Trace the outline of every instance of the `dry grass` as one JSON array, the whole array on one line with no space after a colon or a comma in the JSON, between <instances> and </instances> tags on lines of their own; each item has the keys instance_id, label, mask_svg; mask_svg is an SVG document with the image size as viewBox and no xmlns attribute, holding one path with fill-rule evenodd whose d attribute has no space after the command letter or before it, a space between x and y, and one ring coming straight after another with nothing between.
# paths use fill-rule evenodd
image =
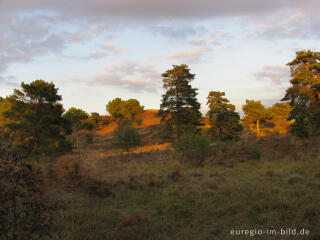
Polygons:
<instances>
[{"instance_id":1,"label":"dry grass","mask_svg":"<svg viewBox=\"0 0 320 240\"><path fill-rule=\"evenodd\" d=\"M111 133L117 128L118 124L116 121L114 121L110 122L107 126L103 126L102 128L97 131L96 132L97 135L106 135Z\"/></svg>"},{"instance_id":2,"label":"dry grass","mask_svg":"<svg viewBox=\"0 0 320 240\"><path fill-rule=\"evenodd\" d=\"M59 185L52 184L47 192L53 200L63 202L64 209L56 213L56 232L53 233L54 239L81 239L96 240L100 239L145 240L179 239L194 240L217 239L243 239L239 237L232 237L229 233L232 228L256 228L261 229L286 227L311 229L311 235L303 239L320 239L320 173L319 142L281 136L258 139L248 136L240 142L216 143L212 146L214 151L202 166L194 166L180 163L171 150L169 144L150 144L137 149L133 152L125 154L113 148L105 142L99 142L104 149L92 145L79 155L64 156L66 162L77 162L83 174L95 181L88 181L85 188L77 190L69 186L64 188ZM91 193L99 192L100 182L109 187L110 195L103 197ZM280 239L272 236L262 236L258 239ZM142 128L146 136L154 132ZM292 235L289 239L302 239Z\"/></svg>"},{"instance_id":3,"label":"dry grass","mask_svg":"<svg viewBox=\"0 0 320 240\"><path fill-rule=\"evenodd\" d=\"M142 124L140 125L136 124L135 127L140 128L148 128L155 125L159 125L160 123L160 118L155 116L157 114L158 110L145 110L143 114L140 116L137 117L142 119ZM118 126L118 122L116 121L111 121L108 125L103 127L96 132L97 135L106 135L112 133L117 127ZM102 116L105 117L107 116Z\"/></svg>"},{"instance_id":4,"label":"dry grass","mask_svg":"<svg viewBox=\"0 0 320 240\"><path fill-rule=\"evenodd\" d=\"M137 125L138 128L147 128L155 125L159 125L160 124L160 120L161 118L155 116L158 112L158 110L145 110L143 114L140 118L143 120L141 125Z\"/></svg>"},{"instance_id":5,"label":"dry grass","mask_svg":"<svg viewBox=\"0 0 320 240\"><path fill-rule=\"evenodd\" d=\"M136 153L145 152L156 150L164 150L170 147L171 145L171 143L164 143L162 144L157 144L149 145L138 147L132 150L132 153Z\"/></svg>"}]
</instances>

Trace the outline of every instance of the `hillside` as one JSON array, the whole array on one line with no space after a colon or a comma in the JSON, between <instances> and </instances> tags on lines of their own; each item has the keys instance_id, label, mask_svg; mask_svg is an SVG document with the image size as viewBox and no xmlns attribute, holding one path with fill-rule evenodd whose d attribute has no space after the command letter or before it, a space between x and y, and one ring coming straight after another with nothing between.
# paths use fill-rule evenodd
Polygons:
<instances>
[{"instance_id":1,"label":"hillside","mask_svg":"<svg viewBox=\"0 0 320 240\"><path fill-rule=\"evenodd\" d=\"M150 109L152 110L145 110L143 114L142 115L137 117L137 118L142 119L142 124L140 125L136 124L136 127L139 128L146 128L160 124L160 118L158 117L156 117L158 110ZM118 124L118 122L116 121L112 121L111 123L106 126L103 127L96 132L97 135L104 135L108 134L112 132L117 128ZM105 120L108 119L109 121L110 117L108 116L103 116L101 117Z\"/></svg>"},{"instance_id":2,"label":"hillside","mask_svg":"<svg viewBox=\"0 0 320 240\"><path fill-rule=\"evenodd\" d=\"M58 226L62 231L54 233L57 239L86 239L149 240L178 239L193 240L216 239L246 239L250 236L232 236L230 231L240 229L259 230L273 229L280 232L276 235L251 235L255 239L320 239L320 214L320 171L319 146L306 141L298 141L284 136L270 139L257 140L251 139L232 145L226 144L215 147L213 153L202 166L194 166L180 163L173 152L150 149L139 153L104 155L93 151L58 159L58 163L70 166L81 164L76 175L71 171L67 173L57 168L56 172L61 180L58 186L52 186L49 194L51 199L65 203L65 209L56 215ZM309 230L309 235L305 236L280 235L281 229ZM73 187L75 176L79 176L83 183L77 191ZM61 181L68 183L69 188L63 187ZM105 153L111 148L104 143ZM90 176L90 181L83 176Z\"/></svg>"}]
</instances>

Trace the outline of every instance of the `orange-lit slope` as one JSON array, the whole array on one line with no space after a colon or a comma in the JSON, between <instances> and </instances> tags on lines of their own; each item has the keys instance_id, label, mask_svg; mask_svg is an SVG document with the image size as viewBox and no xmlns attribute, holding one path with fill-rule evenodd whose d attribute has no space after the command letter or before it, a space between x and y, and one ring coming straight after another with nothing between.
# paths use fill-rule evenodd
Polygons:
<instances>
[{"instance_id":1,"label":"orange-lit slope","mask_svg":"<svg viewBox=\"0 0 320 240\"><path fill-rule=\"evenodd\" d=\"M139 128L144 128L149 127L153 125L157 125L160 124L160 118L155 116L157 114L158 110L157 110L151 109L153 110L145 110L142 116L141 117L143 121L142 124L137 126Z\"/></svg>"},{"instance_id":2,"label":"orange-lit slope","mask_svg":"<svg viewBox=\"0 0 320 240\"><path fill-rule=\"evenodd\" d=\"M155 116L155 114L159 111L157 110L145 110L142 116L138 116L138 118L140 118L143 120L141 125L136 125L137 128L146 128L151 126L160 124L160 118ZM108 134L112 132L116 129L118 125L118 121L112 121L111 123L106 126L103 127L95 133L99 134L97 135L104 135ZM108 116L102 116L103 119L110 119L110 117Z\"/></svg>"},{"instance_id":3,"label":"orange-lit slope","mask_svg":"<svg viewBox=\"0 0 320 240\"><path fill-rule=\"evenodd\" d=\"M101 128L102 129L97 130L96 134L99 135L105 135L112 132L117 128L118 124L118 123L114 121L108 124L108 125Z\"/></svg>"}]
</instances>

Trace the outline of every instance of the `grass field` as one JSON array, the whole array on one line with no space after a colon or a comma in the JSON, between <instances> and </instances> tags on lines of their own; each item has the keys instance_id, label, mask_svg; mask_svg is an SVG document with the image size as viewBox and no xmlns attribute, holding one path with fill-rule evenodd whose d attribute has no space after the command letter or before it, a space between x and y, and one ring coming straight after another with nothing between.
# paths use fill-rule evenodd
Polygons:
<instances>
[{"instance_id":1,"label":"grass field","mask_svg":"<svg viewBox=\"0 0 320 240\"><path fill-rule=\"evenodd\" d=\"M151 150L128 154L102 154L101 148L97 153L89 147L79 155L64 156L57 160L69 166L78 165L76 174L72 167L64 173L57 165L52 166L63 181L51 182L48 192L49 199L64 206L57 212L53 235L55 239L116 239L120 240L169 239L179 240L188 239L200 240L227 239L320 239L320 170L319 143L298 140L288 137L273 137L260 140L248 138L233 144L215 144L211 155L201 167L180 163L168 146L155 150ZM246 229L266 230L271 229L279 230L288 228L300 230L305 228L311 232L306 236L290 235L234 236L229 233L233 230ZM77 184L78 178L92 179L101 186L90 192L90 183ZM106 193L99 196L94 191Z\"/></svg>"}]
</instances>

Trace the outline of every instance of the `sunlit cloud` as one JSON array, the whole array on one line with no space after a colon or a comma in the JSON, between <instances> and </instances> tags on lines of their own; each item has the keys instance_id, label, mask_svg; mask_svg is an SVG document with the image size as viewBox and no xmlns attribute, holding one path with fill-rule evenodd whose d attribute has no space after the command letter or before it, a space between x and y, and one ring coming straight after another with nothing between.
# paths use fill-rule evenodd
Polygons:
<instances>
[{"instance_id":1,"label":"sunlit cloud","mask_svg":"<svg viewBox=\"0 0 320 240\"><path fill-rule=\"evenodd\" d=\"M317 46L320 36L319 0L224 0L195 0L142 0L138 1L126 0L113 1L109 0L71 0L67 1L59 0L52 1L36 0L0 0L0 82L2 86L0 93L4 95L11 91L15 83L40 78L55 81L78 91L80 87L94 91L101 91L112 94L137 93L157 92L161 85L161 74L173 64L187 63L198 77L195 83L197 88L202 89L202 100L208 88L223 87L232 89L237 88L239 82L250 85L254 89L271 83L273 87L283 86L289 80L289 70L284 65L294 57L295 51L310 48L320 51ZM233 92L241 100L249 91L244 88ZM269 91L263 99L272 98L273 91ZM155 97L153 104L159 103L160 95ZM279 88L278 95L284 90ZM8 78L16 75L16 79Z\"/></svg>"},{"instance_id":2,"label":"sunlit cloud","mask_svg":"<svg viewBox=\"0 0 320 240\"><path fill-rule=\"evenodd\" d=\"M263 69L252 74L258 81L264 81L271 82L274 84L279 85L285 82L286 84L289 80L290 75L289 68L285 66L264 66Z\"/></svg>"},{"instance_id":3,"label":"sunlit cloud","mask_svg":"<svg viewBox=\"0 0 320 240\"><path fill-rule=\"evenodd\" d=\"M194 60L198 59L204 55L205 53L213 51L213 49L209 48L202 48L202 49L190 51L182 52L175 53L169 56L168 59L190 59Z\"/></svg>"},{"instance_id":4,"label":"sunlit cloud","mask_svg":"<svg viewBox=\"0 0 320 240\"><path fill-rule=\"evenodd\" d=\"M142 65L141 63L133 61L126 61L118 63L105 67L104 71L98 72L86 77L73 77L60 80L60 82L65 83L80 82L90 86L111 86L129 90L140 91L146 91L153 92L158 90L161 82L161 74L156 70L154 66L150 65Z\"/></svg>"}]
</instances>

